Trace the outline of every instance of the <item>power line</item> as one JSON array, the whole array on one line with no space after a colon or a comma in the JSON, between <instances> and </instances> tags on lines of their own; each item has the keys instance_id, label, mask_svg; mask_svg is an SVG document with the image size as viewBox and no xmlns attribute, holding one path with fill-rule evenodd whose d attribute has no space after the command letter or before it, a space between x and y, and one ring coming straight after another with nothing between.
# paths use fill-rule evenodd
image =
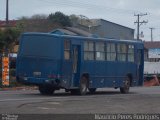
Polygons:
<instances>
[{"instance_id":1,"label":"power line","mask_svg":"<svg viewBox=\"0 0 160 120\"><path fill-rule=\"evenodd\" d=\"M147 14L148 13L144 14L140 13L142 14L136 14L133 16L137 16L137 21L133 23L137 24L137 40L139 40L139 30L141 25L145 23L145 24L149 22L144 20L142 21L140 21L140 17L147 15Z\"/></svg>"}]
</instances>

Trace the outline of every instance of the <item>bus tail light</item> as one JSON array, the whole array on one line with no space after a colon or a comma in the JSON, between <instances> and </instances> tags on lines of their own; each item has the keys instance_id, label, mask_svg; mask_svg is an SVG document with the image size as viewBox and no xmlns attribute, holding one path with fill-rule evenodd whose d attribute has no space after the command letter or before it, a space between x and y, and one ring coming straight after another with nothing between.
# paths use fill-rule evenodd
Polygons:
<instances>
[{"instance_id":1,"label":"bus tail light","mask_svg":"<svg viewBox=\"0 0 160 120\"><path fill-rule=\"evenodd\" d=\"M57 78L57 76L53 74L49 75L48 74L48 78Z\"/></svg>"},{"instance_id":2,"label":"bus tail light","mask_svg":"<svg viewBox=\"0 0 160 120\"><path fill-rule=\"evenodd\" d=\"M59 79L63 76L60 76L60 74L57 75L52 74L48 75L48 78L54 79L53 78Z\"/></svg>"}]
</instances>

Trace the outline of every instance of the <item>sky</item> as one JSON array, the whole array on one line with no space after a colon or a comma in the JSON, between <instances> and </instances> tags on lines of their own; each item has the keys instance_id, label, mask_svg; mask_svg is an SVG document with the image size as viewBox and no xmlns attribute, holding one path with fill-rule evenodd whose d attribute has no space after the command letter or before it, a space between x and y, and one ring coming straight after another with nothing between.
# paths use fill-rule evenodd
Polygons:
<instances>
[{"instance_id":1,"label":"sky","mask_svg":"<svg viewBox=\"0 0 160 120\"><path fill-rule=\"evenodd\" d=\"M140 21L144 20L149 22L140 26L140 33L142 30L144 37L141 37L142 40L149 41L151 40L151 30L148 28L154 28L153 31L153 40L156 41L160 41L160 0L9 0L9 18L10 20L15 19L17 19L23 16L27 16L29 17L35 14L45 14L47 15L54 12L58 11L62 12L67 15L75 14L78 15L83 15L91 19L94 18L99 18L103 19L131 28L135 29L135 36L136 38L137 30L137 26L134 22L138 21L137 20L137 16L133 15L139 14L143 14L147 13L147 15L140 17ZM5 20L6 16L5 17L6 5L6 0L0 0L0 20Z\"/></svg>"}]
</instances>

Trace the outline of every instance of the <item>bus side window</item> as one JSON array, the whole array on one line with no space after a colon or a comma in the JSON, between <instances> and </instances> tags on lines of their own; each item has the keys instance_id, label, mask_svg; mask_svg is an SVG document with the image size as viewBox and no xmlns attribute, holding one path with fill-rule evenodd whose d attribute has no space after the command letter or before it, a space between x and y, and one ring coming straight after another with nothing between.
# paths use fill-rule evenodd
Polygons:
<instances>
[{"instance_id":1,"label":"bus side window","mask_svg":"<svg viewBox=\"0 0 160 120\"><path fill-rule=\"evenodd\" d=\"M107 52L107 58L106 56L107 61L115 61L116 59L116 47L114 43L107 43L106 47L108 48L106 48Z\"/></svg>"},{"instance_id":2,"label":"bus side window","mask_svg":"<svg viewBox=\"0 0 160 120\"><path fill-rule=\"evenodd\" d=\"M64 40L64 59L69 60L71 58L70 51L70 41L68 40Z\"/></svg>"},{"instance_id":3,"label":"bus side window","mask_svg":"<svg viewBox=\"0 0 160 120\"><path fill-rule=\"evenodd\" d=\"M137 60L138 66L141 64L142 58L141 50L138 50L138 58L137 56L138 62Z\"/></svg>"},{"instance_id":4,"label":"bus side window","mask_svg":"<svg viewBox=\"0 0 160 120\"><path fill-rule=\"evenodd\" d=\"M125 44L120 43L122 44L117 44L117 60L120 61L126 61L127 53L127 45Z\"/></svg>"},{"instance_id":5,"label":"bus side window","mask_svg":"<svg viewBox=\"0 0 160 120\"><path fill-rule=\"evenodd\" d=\"M134 62L134 45L128 45L128 61L130 62Z\"/></svg>"},{"instance_id":6,"label":"bus side window","mask_svg":"<svg viewBox=\"0 0 160 120\"><path fill-rule=\"evenodd\" d=\"M84 44L84 60L94 60L94 42L90 41L85 41Z\"/></svg>"},{"instance_id":7,"label":"bus side window","mask_svg":"<svg viewBox=\"0 0 160 120\"><path fill-rule=\"evenodd\" d=\"M95 57L96 55L96 60L105 60L105 46L104 42L96 42L95 46L96 50L96 54Z\"/></svg>"}]
</instances>

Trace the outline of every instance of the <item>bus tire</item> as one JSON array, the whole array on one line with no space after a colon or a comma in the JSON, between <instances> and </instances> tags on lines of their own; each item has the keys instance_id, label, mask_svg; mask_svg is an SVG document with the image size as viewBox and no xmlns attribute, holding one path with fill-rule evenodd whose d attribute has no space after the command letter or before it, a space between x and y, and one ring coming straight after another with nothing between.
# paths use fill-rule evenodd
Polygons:
<instances>
[{"instance_id":1,"label":"bus tire","mask_svg":"<svg viewBox=\"0 0 160 120\"><path fill-rule=\"evenodd\" d=\"M65 89L65 92L69 92L70 90L69 89Z\"/></svg>"},{"instance_id":2,"label":"bus tire","mask_svg":"<svg viewBox=\"0 0 160 120\"><path fill-rule=\"evenodd\" d=\"M89 88L89 92L92 94L96 92L96 88Z\"/></svg>"},{"instance_id":3,"label":"bus tire","mask_svg":"<svg viewBox=\"0 0 160 120\"><path fill-rule=\"evenodd\" d=\"M70 91L71 95L77 95L79 92L79 90L77 89L71 89Z\"/></svg>"},{"instance_id":4,"label":"bus tire","mask_svg":"<svg viewBox=\"0 0 160 120\"><path fill-rule=\"evenodd\" d=\"M88 85L88 79L84 76L82 76L80 81L79 94L81 95L85 95L87 93Z\"/></svg>"},{"instance_id":5,"label":"bus tire","mask_svg":"<svg viewBox=\"0 0 160 120\"><path fill-rule=\"evenodd\" d=\"M120 87L120 92L124 94L130 93L129 92L130 86L130 82L131 82L130 78L127 76L123 87Z\"/></svg>"},{"instance_id":6,"label":"bus tire","mask_svg":"<svg viewBox=\"0 0 160 120\"><path fill-rule=\"evenodd\" d=\"M53 86L45 85L40 85L39 88L39 92L43 95L52 95L54 92L55 90L51 87Z\"/></svg>"}]
</instances>

